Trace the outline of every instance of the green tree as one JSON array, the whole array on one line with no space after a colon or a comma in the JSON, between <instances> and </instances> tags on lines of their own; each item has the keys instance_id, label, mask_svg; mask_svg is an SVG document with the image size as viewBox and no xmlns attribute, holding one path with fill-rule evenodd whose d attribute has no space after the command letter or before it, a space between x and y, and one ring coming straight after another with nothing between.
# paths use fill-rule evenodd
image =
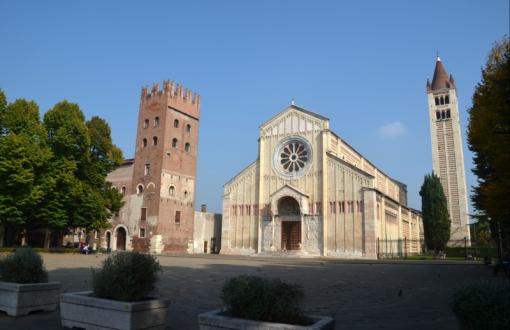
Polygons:
<instances>
[{"instance_id":1,"label":"green tree","mask_svg":"<svg viewBox=\"0 0 510 330\"><path fill-rule=\"evenodd\" d=\"M122 196L105 181L108 173L114 169L121 163L122 155L121 150L112 143L109 125L100 117L94 117L88 122L77 104L64 101L57 104L44 115L44 125L48 132L48 140L54 155L53 161L56 167L55 177L58 185L58 190L54 192L53 198L48 199L47 209L50 214L53 210L59 214L65 213L68 227L80 227L88 229L100 229L108 226L108 220L114 212L118 211L122 205ZM60 202L55 202L56 198Z\"/></svg>"},{"instance_id":2,"label":"green tree","mask_svg":"<svg viewBox=\"0 0 510 330\"><path fill-rule=\"evenodd\" d=\"M490 53L486 64L482 71L482 80L476 87L472 101L472 106L469 110L468 139L469 148L474 154L474 167L472 171L477 177L477 186L473 188L472 204L490 221L491 231L496 239L502 238L503 248L510 252L510 43L507 36L501 41L495 43Z\"/></svg>"},{"instance_id":3,"label":"green tree","mask_svg":"<svg viewBox=\"0 0 510 330\"><path fill-rule=\"evenodd\" d=\"M57 104L45 114L42 124L36 102L21 100L8 104L4 93L0 89L0 224L13 226L20 230L49 229L64 231L69 228L99 229L107 227L109 218L122 207L122 195L106 181L106 175L122 162L122 152L112 143L110 129L106 122L98 117L94 117L88 122L77 104L64 101Z\"/></svg>"},{"instance_id":4,"label":"green tree","mask_svg":"<svg viewBox=\"0 0 510 330\"><path fill-rule=\"evenodd\" d=\"M46 144L46 133L39 120L39 110L37 104L21 99L7 105L5 95L0 91L0 129L2 133L0 137L0 222L6 224L20 228L25 228L34 222L33 214L41 200L43 200L47 189L47 170L50 164L51 151Z\"/></svg>"},{"instance_id":5,"label":"green tree","mask_svg":"<svg viewBox=\"0 0 510 330\"><path fill-rule=\"evenodd\" d=\"M426 175L420 190L420 195L422 199L422 207L423 221L425 240L428 249L434 250L436 253L444 249L450 237L450 219L447 207L447 201L439 178L434 173Z\"/></svg>"}]
</instances>

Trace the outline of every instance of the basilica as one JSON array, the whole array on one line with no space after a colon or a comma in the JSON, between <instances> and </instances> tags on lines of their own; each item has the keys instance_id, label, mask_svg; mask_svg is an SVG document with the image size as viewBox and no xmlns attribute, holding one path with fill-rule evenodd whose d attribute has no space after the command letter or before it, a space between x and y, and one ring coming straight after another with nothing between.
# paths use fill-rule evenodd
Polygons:
<instances>
[{"instance_id":1,"label":"basilica","mask_svg":"<svg viewBox=\"0 0 510 330\"><path fill-rule=\"evenodd\" d=\"M404 184L390 177L363 156L338 135L329 130L329 118L292 104L260 126L259 149L254 161L224 185L223 212L221 239L221 254L293 254L299 256L321 256L374 259L387 253L387 249L403 249L379 242L410 242L405 247L406 253L419 253L421 248L419 243L423 236L423 226L421 213L407 206L407 190Z\"/></svg>"}]
</instances>

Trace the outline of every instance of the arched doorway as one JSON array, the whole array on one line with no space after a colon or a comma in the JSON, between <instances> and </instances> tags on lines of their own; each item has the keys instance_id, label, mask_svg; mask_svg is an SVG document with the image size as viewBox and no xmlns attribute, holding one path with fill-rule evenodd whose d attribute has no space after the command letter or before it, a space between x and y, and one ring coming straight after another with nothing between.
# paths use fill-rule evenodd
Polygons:
<instances>
[{"instance_id":1,"label":"arched doorway","mask_svg":"<svg viewBox=\"0 0 510 330\"><path fill-rule=\"evenodd\" d=\"M117 240L116 248L117 250L121 250L122 251L126 250L126 231L123 227L119 227L117 230L116 235L117 237L116 242Z\"/></svg>"},{"instance_id":2,"label":"arched doorway","mask_svg":"<svg viewBox=\"0 0 510 330\"><path fill-rule=\"evenodd\" d=\"M299 250L301 243L301 220L299 203L293 197L285 196L278 201L278 215L281 220L282 227L281 228L281 250Z\"/></svg>"},{"instance_id":3,"label":"arched doorway","mask_svg":"<svg viewBox=\"0 0 510 330\"><path fill-rule=\"evenodd\" d=\"M106 232L106 247L108 252L111 251L111 234L108 230L108 232Z\"/></svg>"}]
</instances>

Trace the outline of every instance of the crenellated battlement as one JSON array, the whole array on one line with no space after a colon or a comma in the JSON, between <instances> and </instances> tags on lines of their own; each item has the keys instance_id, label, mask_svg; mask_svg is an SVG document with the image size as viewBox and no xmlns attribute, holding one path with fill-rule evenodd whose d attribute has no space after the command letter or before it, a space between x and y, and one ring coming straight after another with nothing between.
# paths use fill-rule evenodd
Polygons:
<instances>
[{"instance_id":1,"label":"crenellated battlement","mask_svg":"<svg viewBox=\"0 0 510 330\"><path fill-rule=\"evenodd\" d=\"M141 95L142 103L149 99L159 96L164 95L166 98L178 101L178 103L182 103L189 104L194 106L198 109L200 106L200 95L196 93L193 93L190 89L186 88L182 85L170 80L163 81L162 89L160 82L154 83L150 88L150 90L148 86L142 88Z\"/></svg>"}]
</instances>

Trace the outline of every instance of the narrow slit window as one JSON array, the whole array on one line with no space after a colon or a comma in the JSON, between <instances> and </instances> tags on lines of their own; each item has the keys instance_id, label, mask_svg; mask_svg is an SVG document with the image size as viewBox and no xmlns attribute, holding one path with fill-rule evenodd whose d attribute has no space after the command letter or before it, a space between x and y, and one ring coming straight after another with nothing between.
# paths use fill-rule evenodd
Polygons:
<instances>
[{"instance_id":1,"label":"narrow slit window","mask_svg":"<svg viewBox=\"0 0 510 330\"><path fill-rule=\"evenodd\" d=\"M140 220L146 220L147 213L147 209L144 207L141 208L141 213Z\"/></svg>"},{"instance_id":2,"label":"narrow slit window","mask_svg":"<svg viewBox=\"0 0 510 330\"><path fill-rule=\"evenodd\" d=\"M181 211L176 211L175 214L175 224L180 224L181 218Z\"/></svg>"}]
</instances>

